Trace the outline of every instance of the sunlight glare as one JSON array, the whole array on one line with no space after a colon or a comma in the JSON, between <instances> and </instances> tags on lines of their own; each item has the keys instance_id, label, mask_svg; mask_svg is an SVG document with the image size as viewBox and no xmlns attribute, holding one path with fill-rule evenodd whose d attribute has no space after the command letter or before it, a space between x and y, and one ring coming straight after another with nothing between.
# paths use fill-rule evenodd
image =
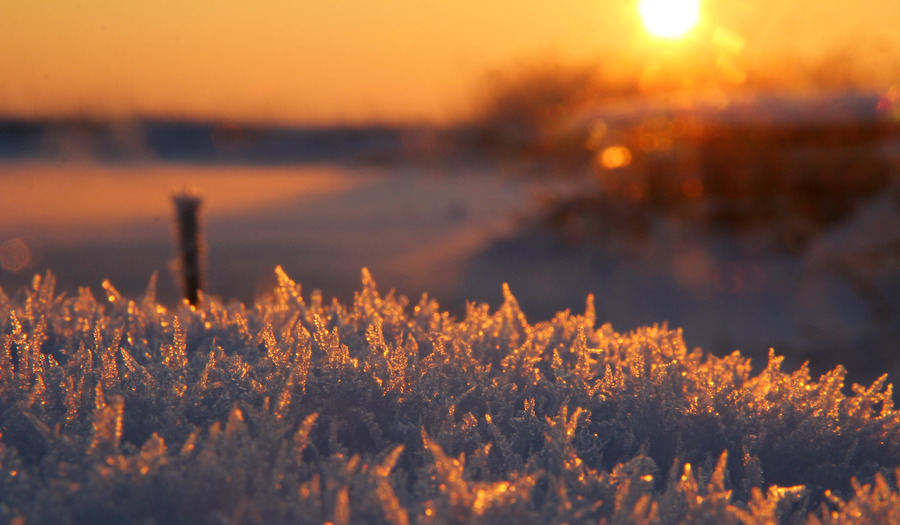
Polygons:
<instances>
[{"instance_id":1,"label":"sunlight glare","mask_svg":"<svg viewBox=\"0 0 900 525\"><path fill-rule=\"evenodd\" d=\"M679 38L692 29L699 22L700 0L640 0L638 7L640 16L647 31L655 36L665 38Z\"/></svg>"}]
</instances>

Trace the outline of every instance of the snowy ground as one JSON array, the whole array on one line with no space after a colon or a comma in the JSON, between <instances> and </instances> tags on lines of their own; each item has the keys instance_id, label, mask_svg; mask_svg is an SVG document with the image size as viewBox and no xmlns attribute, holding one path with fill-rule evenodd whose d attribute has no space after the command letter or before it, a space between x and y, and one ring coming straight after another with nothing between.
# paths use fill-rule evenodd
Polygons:
<instances>
[{"instance_id":1,"label":"snowy ground","mask_svg":"<svg viewBox=\"0 0 900 525\"><path fill-rule=\"evenodd\" d=\"M0 274L0 286L10 292L30 282L31 274L50 268L59 276L61 286L98 285L106 277L125 293L140 294L153 270L162 273L160 296L172 302L178 296L166 263L173 257L170 195L184 188L195 188L204 196L203 217L208 251L209 293L247 301L268 289L276 265L280 264L306 287L347 299L359 286L360 268L368 266L385 289L393 287L416 298L424 291L452 303L464 303L467 290L456 290L464 261L488 247L492 239L510 233L517 213L529 205L527 183L492 176L481 168L446 170L396 167L388 169L305 166L285 168L241 167L66 165L33 163L4 165L0 171L0 243L23 239L33 253L30 265L15 273L5 269ZM500 297L501 280L497 282L490 297Z\"/></svg>"},{"instance_id":2,"label":"snowy ground","mask_svg":"<svg viewBox=\"0 0 900 525\"><path fill-rule=\"evenodd\" d=\"M172 256L171 193L193 187L205 195L203 215L208 251L208 289L211 294L250 301L274 283L273 268L279 264L308 291L318 289L345 302L359 286L360 267L369 267L382 290L395 288L415 302L423 291L460 316L467 300L501 304L501 283L508 282L532 322L547 319L560 309L582 310L588 293L595 295L598 317L620 331L667 321L670 327L683 327L687 343L722 355L738 348L759 362L771 346L793 360L811 359L816 370L842 362L862 381L887 370L896 378L900 315L900 204L893 195L876 199L847 224L823 237L802 257L774 253L751 236L736 238L701 232L688 225L660 222L648 238L567 245L551 232L528 225L536 209L534 194L543 186L537 178L510 178L484 166L401 165L359 168L331 165L289 167L199 166L155 164L119 165L6 163L0 169L0 255L7 254L0 272L0 285L9 295L27 284L34 273L52 269L63 291L89 285L96 291L104 277L129 296L140 295L153 271L160 272L160 300L174 302L178 295L167 265ZM25 243L31 260L18 272L11 253Z\"/></svg>"}]
</instances>

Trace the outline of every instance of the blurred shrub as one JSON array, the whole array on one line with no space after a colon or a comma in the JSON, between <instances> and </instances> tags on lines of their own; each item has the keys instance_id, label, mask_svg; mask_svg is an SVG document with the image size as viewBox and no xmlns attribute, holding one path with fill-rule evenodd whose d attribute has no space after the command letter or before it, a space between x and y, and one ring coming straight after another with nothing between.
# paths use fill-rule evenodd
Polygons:
<instances>
[{"instance_id":1,"label":"blurred shrub","mask_svg":"<svg viewBox=\"0 0 900 525\"><path fill-rule=\"evenodd\" d=\"M856 64L847 54L831 54L817 64L787 60L778 67L749 66L740 86L716 85L713 77L698 83L646 86L641 79L641 64L634 64L628 72L617 66L544 63L493 76L488 82L474 119L474 147L502 159L518 159L543 168L542 176L583 180L578 192L545 193L543 220L570 238L600 237L616 229L643 232L656 217L674 217L706 227L728 231L755 229L770 232L775 248L802 253L817 235L847 219L862 202L890 188L895 170L883 144L897 135L898 127L887 100L874 89L879 78Z\"/></svg>"},{"instance_id":2,"label":"blurred shrub","mask_svg":"<svg viewBox=\"0 0 900 525\"><path fill-rule=\"evenodd\" d=\"M544 61L514 69L493 72L485 79L482 90L478 95L472 119L474 147L491 155L506 157L553 158L557 160L580 160L584 155L584 130L579 127L579 110L608 98L633 94L638 90L634 81L617 82L605 77L595 64L566 65L553 61Z\"/></svg>"},{"instance_id":3,"label":"blurred shrub","mask_svg":"<svg viewBox=\"0 0 900 525\"><path fill-rule=\"evenodd\" d=\"M474 145L492 154L504 156L511 155L573 161L573 155L585 160L584 146L593 130L583 119L591 113L620 101L633 102L642 98L654 98L672 95L719 99L741 93L877 92L900 81L896 60L887 60L877 50L833 51L816 60L785 56L760 62L725 54L713 44L696 43L671 53L662 51L644 56L605 55L595 61L569 62L545 59L493 71L479 84L471 117ZM859 59L868 52L867 60Z\"/></svg>"},{"instance_id":4,"label":"blurred shrub","mask_svg":"<svg viewBox=\"0 0 900 525\"><path fill-rule=\"evenodd\" d=\"M379 293L368 271L351 306L325 301L317 291L304 299L300 287L278 268L278 285L271 297L249 306L202 297L199 306L168 309L156 303L153 281L140 300L125 299L107 281L100 302L85 288L75 296L56 295L49 273L13 299L0 292L0 516L3 523L479 523L653 523L898 522L900 501L895 485L900 461L900 419L884 376L869 387L854 385L848 395L840 367L813 381L805 367L787 374L774 352L758 374L738 352L722 358L687 349L679 331L656 325L622 335L597 322L590 296L583 315L562 312L550 321L529 324L508 288L502 306L493 313L485 304L470 304L463 320L453 319L426 295L412 308L404 297Z\"/></svg>"}]
</instances>

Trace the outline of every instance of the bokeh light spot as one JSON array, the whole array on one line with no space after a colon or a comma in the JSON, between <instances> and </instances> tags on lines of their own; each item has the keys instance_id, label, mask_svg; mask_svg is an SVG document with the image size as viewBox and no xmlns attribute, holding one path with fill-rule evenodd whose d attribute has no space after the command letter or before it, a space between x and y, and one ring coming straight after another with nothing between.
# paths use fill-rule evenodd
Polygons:
<instances>
[{"instance_id":1,"label":"bokeh light spot","mask_svg":"<svg viewBox=\"0 0 900 525\"><path fill-rule=\"evenodd\" d=\"M619 145L608 147L601 152L600 157L600 162L603 167L607 169L616 169L628 166L632 160L632 156L631 152L627 147Z\"/></svg>"},{"instance_id":2,"label":"bokeh light spot","mask_svg":"<svg viewBox=\"0 0 900 525\"><path fill-rule=\"evenodd\" d=\"M703 193L703 183L698 179L693 177L686 180L682 185L682 193L687 197L691 199L695 199L701 197Z\"/></svg>"},{"instance_id":3,"label":"bokeh light spot","mask_svg":"<svg viewBox=\"0 0 900 525\"><path fill-rule=\"evenodd\" d=\"M711 42L723 51L731 55L738 55L743 51L746 45L746 41L744 37L719 25L714 31L711 38Z\"/></svg>"},{"instance_id":4,"label":"bokeh light spot","mask_svg":"<svg viewBox=\"0 0 900 525\"><path fill-rule=\"evenodd\" d=\"M5 270L16 273L28 267L32 259L31 251L28 245L21 239L15 238L3 242L0 246L0 264Z\"/></svg>"},{"instance_id":5,"label":"bokeh light spot","mask_svg":"<svg viewBox=\"0 0 900 525\"><path fill-rule=\"evenodd\" d=\"M589 133L585 143L585 148L589 150L599 150L603 143L606 138L608 131L608 125L603 120L599 120L591 124Z\"/></svg>"}]
</instances>

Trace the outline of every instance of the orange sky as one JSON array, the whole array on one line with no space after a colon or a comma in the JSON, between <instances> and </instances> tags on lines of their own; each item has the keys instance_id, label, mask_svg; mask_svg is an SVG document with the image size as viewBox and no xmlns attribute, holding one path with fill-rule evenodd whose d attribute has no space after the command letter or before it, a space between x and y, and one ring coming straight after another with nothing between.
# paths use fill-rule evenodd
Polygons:
<instances>
[{"instance_id":1,"label":"orange sky","mask_svg":"<svg viewBox=\"0 0 900 525\"><path fill-rule=\"evenodd\" d=\"M584 60L655 45L640 29L633 0L263 0L254 2L243 0L31 0L0 2L0 115L127 115L134 114L305 122L339 122L369 120L446 120L466 110L471 94L486 71L534 59ZM842 49L854 54L860 41L871 49L880 45L893 55L900 39L893 31L900 20L900 2L887 0L706 0L702 32L722 26L747 38L743 53L769 58L787 54Z\"/></svg>"}]
</instances>

